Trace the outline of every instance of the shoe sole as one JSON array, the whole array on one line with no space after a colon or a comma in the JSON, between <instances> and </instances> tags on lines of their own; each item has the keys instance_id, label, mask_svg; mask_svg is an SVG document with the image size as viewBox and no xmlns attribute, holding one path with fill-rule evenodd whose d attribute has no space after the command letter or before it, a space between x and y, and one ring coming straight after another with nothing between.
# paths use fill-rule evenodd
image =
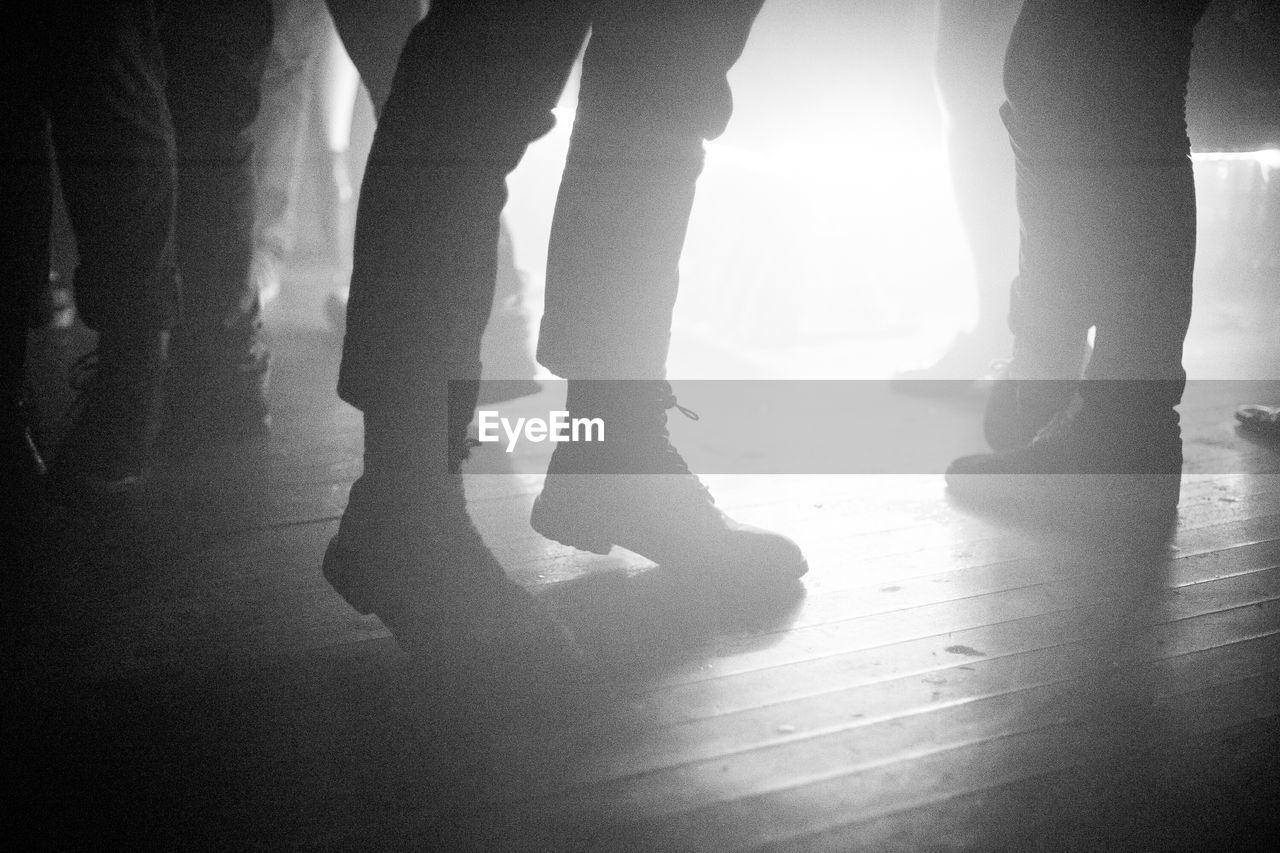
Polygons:
<instances>
[{"instance_id":1,"label":"shoe sole","mask_svg":"<svg viewBox=\"0 0 1280 853\"><path fill-rule=\"evenodd\" d=\"M622 542L614 541L614 537L601 535L595 527L585 524L578 524L568 520L580 517L567 506L546 498L544 491L535 499L530 518L531 527L545 538L579 550L600 555L608 555L614 547L624 548L656 562L660 562L647 554ZM781 567L773 564L770 568L743 573L736 568L731 574L739 579L749 575L758 583L769 585L793 582L808 573L808 562L802 559L797 563ZM699 570L685 571L683 562L661 563L664 568L693 580L703 573ZM712 572L710 577L722 580L727 578Z\"/></svg>"}]
</instances>

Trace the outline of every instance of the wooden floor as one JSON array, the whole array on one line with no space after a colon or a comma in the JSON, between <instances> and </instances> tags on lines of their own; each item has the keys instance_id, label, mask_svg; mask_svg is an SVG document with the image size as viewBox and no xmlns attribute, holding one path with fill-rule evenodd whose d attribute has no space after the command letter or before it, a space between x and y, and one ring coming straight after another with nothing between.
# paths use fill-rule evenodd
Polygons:
<instances>
[{"instance_id":1,"label":"wooden floor","mask_svg":"<svg viewBox=\"0 0 1280 853\"><path fill-rule=\"evenodd\" d=\"M332 395L338 351L332 337L285 299L269 316L276 350L272 437L168 462L144 494L109 516L62 519L10 598L9 736L22 783L9 807L40 847L106 846L237 849L946 850L1262 849L1280 805L1280 452L1236 433L1229 418L1235 391L1215 385L1184 407L1188 463L1176 533L1153 549L1126 518L1102 530L1007 523L951 504L939 476L707 477L720 504L740 519L786 532L804 545L812 569L800 586L768 597L688 592L638 557L583 555L539 538L526 521L541 479L488 450L469 463L468 487L477 524L513 578L535 590L619 684L618 695L589 716L551 721L517 704L461 720L436 716L410 665L375 619L358 616L324 583L318 567L360 466L360 418ZM972 435L976 408L951 415Z\"/></svg>"}]
</instances>

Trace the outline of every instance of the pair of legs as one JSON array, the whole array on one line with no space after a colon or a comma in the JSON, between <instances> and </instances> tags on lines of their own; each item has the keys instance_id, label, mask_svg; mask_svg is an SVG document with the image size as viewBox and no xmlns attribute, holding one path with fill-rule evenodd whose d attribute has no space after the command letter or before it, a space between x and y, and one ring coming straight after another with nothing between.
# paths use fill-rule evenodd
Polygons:
<instances>
[{"instance_id":1,"label":"pair of legs","mask_svg":"<svg viewBox=\"0 0 1280 853\"><path fill-rule=\"evenodd\" d=\"M56 466L67 477L112 490L134 481L145 466L154 427L168 334L180 315L174 237L176 186L174 132L165 93L165 71L154 3L137 1L93 4L49 3L26 11L19 34L5 54L0 113L0 137L3 141L4 249L0 256L5 281L15 290L13 309L4 313L2 364L6 434L21 428L13 415L23 389L27 331L35 298L46 285L49 273L53 157L57 159L62 191L78 245L79 261L74 277L79 316L100 335L96 379L85 389L80 410L57 453Z\"/></svg>"},{"instance_id":2,"label":"pair of legs","mask_svg":"<svg viewBox=\"0 0 1280 853\"><path fill-rule=\"evenodd\" d=\"M778 568L790 578L804 572L798 549L782 537L737 526L717 511L666 441L665 412L674 402L663 380L683 241L706 141L723 132L732 108L726 73L740 55L760 2L686 0L540 3L438 0L408 40L373 143L358 213L353 278L338 393L365 413L365 467L325 561L326 575L354 606L382 616L403 644L439 649L441 643L469 648L500 630L483 626L526 624L527 599L507 581L470 526L457 473L476 399L481 339L493 299L495 252L507 177L529 144L553 126L551 111L589 31L578 109L553 222L539 360L570 383L569 409L603 416L614 426L608 455L636 479L549 477L534 522L555 538L601 551L616 543L669 563L693 554L692 563ZM421 624L455 625L422 637Z\"/></svg>"},{"instance_id":3,"label":"pair of legs","mask_svg":"<svg viewBox=\"0 0 1280 853\"><path fill-rule=\"evenodd\" d=\"M1071 471L1176 474L1182 461L1176 406L1186 380L1180 359L1191 312L1191 284L1195 247L1195 198L1184 110L1194 28L1207 0L1180 0L1168 3L1026 0L1012 35L1003 72L1008 99L1001 112L1015 151L1018 210L1021 224L1019 271L1011 296L1010 327L1014 335L1014 372L1021 379L1062 381L1017 389L1027 439L1071 401L1088 328L1096 329L1095 344L1066 433L1007 455L958 461L958 473Z\"/></svg>"}]
</instances>

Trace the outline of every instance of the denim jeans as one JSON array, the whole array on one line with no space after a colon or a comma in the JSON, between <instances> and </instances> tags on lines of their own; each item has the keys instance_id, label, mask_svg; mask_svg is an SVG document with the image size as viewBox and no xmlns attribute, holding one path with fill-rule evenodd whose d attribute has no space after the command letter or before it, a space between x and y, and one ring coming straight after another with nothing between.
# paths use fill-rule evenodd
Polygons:
<instances>
[{"instance_id":1,"label":"denim jeans","mask_svg":"<svg viewBox=\"0 0 1280 853\"><path fill-rule=\"evenodd\" d=\"M108 333L150 332L174 325L179 315L179 293L174 261L173 224L175 198L174 133L164 94L164 73L153 3L116 1L86 4L63 2L29 4L3 54L3 88L0 97L0 231L0 277L16 292L4 319L4 393L11 396L20 388L31 302L48 280L53 155L57 157L65 200L78 245L79 264L74 277L79 314L89 326Z\"/></svg>"},{"instance_id":2,"label":"denim jeans","mask_svg":"<svg viewBox=\"0 0 1280 853\"><path fill-rule=\"evenodd\" d=\"M1007 51L1004 74L1007 101L1002 110L1017 160L1017 199L1021 225L1020 272L1012 297L1010 325L1021 346L1077 346L1088 327L1096 326L1095 349L1085 378L1101 380L1145 380L1142 404L1164 409L1179 402L1185 378L1180 356L1190 317L1196 228L1194 190L1185 119L1185 100L1194 27L1208 0L1172 0L1154 4L1141 0L1026 0Z\"/></svg>"},{"instance_id":3,"label":"denim jeans","mask_svg":"<svg viewBox=\"0 0 1280 853\"><path fill-rule=\"evenodd\" d=\"M253 243L254 209L253 140L251 127L259 107L259 89L272 34L272 15L269 0L239 0L235 2L162 0L160 22L167 71L169 100L176 136L178 195L176 230L178 261L184 283L184 339L197 346L238 351L247 348L257 335L261 325L259 297L249 275Z\"/></svg>"},{"instance_id":4,"label":"denim jeans","mask_svg":"<svg viewBox=\"0 0 1280 853\"><path fill-rule=\"evenodd\" d=\"M505 176L517 165L528 144L554 126L553 109L582 43L591 30L574 130L553 222L539 360L567 378L659 378L664 374L679 260L696 181L703 165L703 142L723 132L732 109L726 73L739 56L760 4L757 0L676 0L571 2L567 0L438 0L409 37L374 139L357 218L354 265L339 393L356 407L435 405L440 380L478 378L480 341L492 302L499 217L506 200Z\"/></svg>"}]
</instances>

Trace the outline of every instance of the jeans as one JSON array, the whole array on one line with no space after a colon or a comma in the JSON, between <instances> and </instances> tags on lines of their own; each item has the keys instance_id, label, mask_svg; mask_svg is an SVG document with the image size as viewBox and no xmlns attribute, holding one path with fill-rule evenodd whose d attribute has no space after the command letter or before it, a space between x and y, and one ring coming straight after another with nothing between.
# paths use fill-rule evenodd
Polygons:
<instances>
[{"instance_id":1,"label":"jeans","mask_svg":"<svg viewBox=\"0 0 1280 853\"><path fill-rule=\"evenodd\" d=\"M250 129L259 108L259 89L272 34L272 15L269 0L237 0L233 2L165 0L161 10L161 34L167 71L169 100L176 136L178 181L177 252L184 283L184 341L199 341L194 346L237 351L249 347L261 327L260 306L249 272L253 243L254 212L253 137Z\"/></svg>"},{"instance_id":2,"label":"jeans","mask_svg":"<svg viewBox=\"0 0 1280 853\"><path fill-rule=\"evenodd\" d=\"M389 95L397 62L405 43L406 36L421 17L419 0L327 0L327 5L332 16L334 25L351 60L359 71L376 113L380 113Z\"/></svg>"},{"instance_id":3,"label":"jeans","mask_svg":"<svg viewBox=\"0 0 1280 853\"><path fill-rule=\"evenodd\" d=\"M1096 326L1095 349L1085 378L1101 380L1145 380L1141 405L1163 409L1179 402L1185 379L1180 357L1190 318L1195 238L1195 198L1185 119L1185 100L1194 27L1208 0L1170 0L1161 4L1133 0L1026 0L1007 51L1004 73L1007 101L1001 110L1016 154L1017 203L1021 224L1020 271L1012 296L1010 325L1021 346L1077 348L1087 328ZM1095 383L1085 396L1113 383Z\"/></svg>"},{"instance_id":4,"label":"jeans","mask_svg":"<svg viewBox=\"0 0 1280 853\"><path fill-rule=\"evenodd\" d=\"M480 340L492 303L499 218L506 199L505 179L531 143L554 126L552 111L583 41L591 30L575 124L553 221L539 359L552 371L569 378L661 378L664 374L679 260L696 182L703 163L703 141L723 133L732 109L726 74L740 54L761 2L672 0L572 2L568 0L438 0L408 40L374 139L357 216L355 256L339 394L354 406L431 406L440 400L438 380L478 378Z\"/></svg>"},{"instance_id":5,"label":"jeans","mask_svg":"<svg viewBox=\"0 0 1280 853\"><path fill-rule=\"evenodd\" d=\"M27 329L35 296L48 280L53 155L58 157L63 192L79 248L79 264L74 277L80 316L88 325L107 334L145 334L174 325L179 315L179 292L174 260L173 225L175 194L173 130L164 95L164 77L153 6L148 2L106 2L90 4L57 3L33 4L4 52L0 113L0 229L5 234L0 251L0 278L16 292L3 316L3 388L6 398L17 397L23 380Z\"/></svg>"}]
</instances>

